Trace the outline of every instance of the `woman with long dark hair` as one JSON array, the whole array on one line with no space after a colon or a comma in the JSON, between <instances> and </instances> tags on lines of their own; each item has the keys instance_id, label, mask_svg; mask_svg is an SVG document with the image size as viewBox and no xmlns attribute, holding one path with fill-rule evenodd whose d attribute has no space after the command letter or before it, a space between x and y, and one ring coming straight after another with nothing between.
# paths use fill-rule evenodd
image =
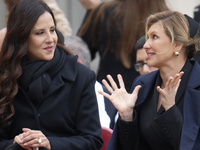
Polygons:
<instances>
[{"instance_id":1,"label":"woman with long dark hair","mask_svg":"<svg viewBox=\"0 0 200 150\"><path fill-rule=\"evenodd\" d=\"M4 149L13 143L17 144L22 149L34 149L44 148L49 150L54 149L58 150L69 149L85 150L92 149L100 149L102 145L101 130L98 113L98 109L94 87L95 81L95 73L77 62L77 57L71 55L63 45L56 32L56 24L53 13L45 3L39 0L22 0L13 8L9 15L7 25L7 32L0 53L0 142L0 150Z\"/></svg>"}]
</instances>

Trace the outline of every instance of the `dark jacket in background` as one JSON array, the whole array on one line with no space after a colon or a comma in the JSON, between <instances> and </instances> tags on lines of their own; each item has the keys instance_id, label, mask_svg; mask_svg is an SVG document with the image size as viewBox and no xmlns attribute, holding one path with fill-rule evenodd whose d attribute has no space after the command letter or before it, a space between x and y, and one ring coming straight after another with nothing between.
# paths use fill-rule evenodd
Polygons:
<instances>
[{"instance_id":1,"label":"dark jacket in background","mask_svg":"<svg viewBox=\"0 0 200 150\"><path fill-rule=\"evenodd\" d=\"M198 22L199 24L200 22L200 5L199 5L195 7L194 12L194 20Z\"/></svg>"}]
</instances>

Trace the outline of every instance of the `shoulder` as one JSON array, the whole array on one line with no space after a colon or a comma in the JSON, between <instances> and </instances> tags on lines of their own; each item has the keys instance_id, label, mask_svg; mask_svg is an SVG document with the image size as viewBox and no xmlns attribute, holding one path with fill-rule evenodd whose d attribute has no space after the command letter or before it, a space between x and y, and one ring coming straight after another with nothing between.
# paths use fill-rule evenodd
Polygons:
<instances>
[{"instance_id":1,"label":"shoulder","mask_svg":"<svg viewBox=\"0 0 200 150\"><path fill-rule=\"evenodd\" d=\"M156 71L154 71L150 73L138 76L135 80L134 83L136 83L143 82L141 83L147 82L151 82L151 79L155 78L159 72L157 69Z\"/></svg>"},{"instance_id":2,"label":"shoulder","mask_svg":"<svg viewBox=\"0 0 200 150\"><path fill-rule=\"evenodd\" d=\"M66 58L65 64L62 70L62 76L66 79L72 81L74 81L78 79L85 79L89 77L93 77L91 78L95 79L95 75L94 71L93 71L85 66L77 62L78 56L73 56L67 55Z\"/></svg>"},{"instance_id":3,"label":"shoulder","mask_svg":"<svg viewBox=\"0 0 200 150\"><path fill-rule=\"evenodd\" d=\"M138 76L134 81L131 88L131 90L132 92L134 88L138 85L144 86L145 85L152 85L153 82L155 82L155 80L159 72L159 70L155 70L157 71L154 71L150 73Z\"/></svg>"}]
</instances>

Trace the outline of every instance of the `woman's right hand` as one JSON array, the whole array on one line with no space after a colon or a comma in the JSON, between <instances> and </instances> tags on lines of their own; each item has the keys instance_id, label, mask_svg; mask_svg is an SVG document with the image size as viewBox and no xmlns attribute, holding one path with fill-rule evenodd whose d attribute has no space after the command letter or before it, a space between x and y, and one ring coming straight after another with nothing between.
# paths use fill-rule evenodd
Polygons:
<instances>
[{"instance_id":1,"label":"woman's right hand","mask_svg":"<svg viewBox=\"0 0 200 150\"><path fill-rule=\"evenodd\" d=\"M117 85L113 79L110 75L107 75L107 77L111 85L111 86L108 84L106 80L102 80L102 82L110 93L111 95L108 94L102 91L99 91L100 95L101 94L110 100L115 107L119 112L119 114L122 120L127 121L132 121L133 119L133 111L137 98L138 93L140 88L141 88L141 85L136 86L134 90L131 94L127 93L126 89L125 88L123 80L121 75L118 75L117 77L119 82L120 88L117 87Z\"/></svg>"}]
</instances>

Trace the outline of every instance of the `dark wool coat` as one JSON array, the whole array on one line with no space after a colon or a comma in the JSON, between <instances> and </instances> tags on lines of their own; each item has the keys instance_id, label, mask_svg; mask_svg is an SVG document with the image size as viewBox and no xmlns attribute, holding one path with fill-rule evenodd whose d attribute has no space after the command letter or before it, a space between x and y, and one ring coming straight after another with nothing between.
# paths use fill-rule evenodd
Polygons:
<instances>
[{"instance_id":1,"label":"dark wool coat","mask_svg":"<svg viewBox=\"0 0 200 150\"><path fill-rule=\"evenodd\" d=\"M199 76L200 72L200 68L199 63L195 62L188 80L186 89L185 90L183 110L183 119L182 130L180 140L180 150L200 150L200 80ZM138 143L139 139L138 133L134 132L134 126L133 122L128 123L118 119L118 124L115 128L112 135L107 147L107 150L117 150L119 146L118 145L119 143L118 138L120 138L123 143L123 150L135 150L130 147L137 147L136 150L141 150L141 146L145 146ZM144 102L148 100L147 97L151 89L158 74L158 70L153 72L142 76L139 76L133 84L133 90L136 85L143 85L139 92L137 103L135 107L139 112ZM174 113L170 114L168 113L170 117L163 119L159 119L157 124L160 130L165 133L169 140L177 140L172 137L174 129L177 127L173 127L170 123L173 118L175 123L180 118L177 118L178 114L174 115ZM175 110L176 105L173 109ZM148 149L143 149L146 150Z\"/></svg>"},{"instance_id":2,"label":"dark wool coat","mask_svg":"<svg viewBox=\"0 0 200 150\"><path fill-rule=\"evenodd\" d=\"M99 120L98 109L94 86L96 80L94 72L82 65L77 62L77 56L67 56L65 65L60 73L52 80L50 88L47 95L43 99L41 103L40 103L36 108L27 96L25 91L20 87L17 95L14 99L14 105L16 113L12 119L13 121L10 127L6 129L1 127L0 130L0 149L2 150L6 147L13 142L13 138L18 134L22 133L22 128L29 128L33 130L41 130L45 136L49 139L52 149L53 150L97 150L101 148L103 142L101 138L101 128Z\"/></svg>"}]
</instances>

